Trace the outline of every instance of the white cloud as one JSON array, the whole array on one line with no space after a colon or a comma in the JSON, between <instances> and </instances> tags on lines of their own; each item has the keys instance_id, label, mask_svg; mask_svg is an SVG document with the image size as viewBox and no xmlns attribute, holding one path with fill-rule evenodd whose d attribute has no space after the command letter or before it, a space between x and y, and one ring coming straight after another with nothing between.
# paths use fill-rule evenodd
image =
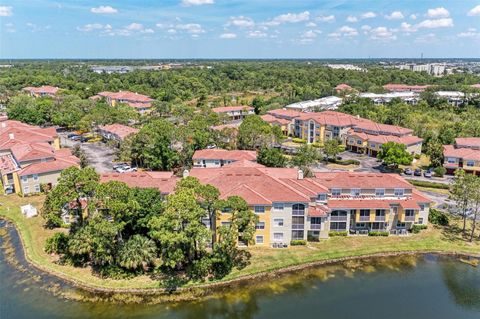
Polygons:
<instances>
[{"instance_id":1,"label":"white cloud","mask_svg":"<svg viewBox=\"0 0 480 319\"><path fill-rule=\"evenodd\" d=\"M372 29L371 26L367 25L362 25L361 30L368 31Z\"/></svg>"},{"instance_id":2,"label":"white cloud","mask_svg":"<svg viewBox=\"0 0 480 319\"><path fill-rule=\"evenodd\" d=\"M436 41L437 39L435 34L434 33L430 33L425 35L417 37L415 40L415 42L420 43L431 43Z\"/></svg>"},{"instance_id":3,"label":"white cloud","mask_svg":"<svg viewBox=\"0 0 480 319\"><path fill-rule=\"evenodd\" d=\"M371 37L371 39L378 40L394 40L397 38L394 34L392 29L389 29L385 27L379 27L375 28L370 31Z\"/></svg>"},{"instance_id":4,"label":"white cloud","mask_svg":"<svg viewBox=\"0 0 480 319\"><path fill-rule=\"evenodd\" d=\"M105 26L103 24L97 23L93 23L91 24L87 24L81 27L77 27L77 30L85 32L88 32L96 30L100 30L104 29Z\"/></svg>"},{"instance_id":5,"label":"white cloud","mask_svg":"<svg viewBox=\"0 0 480 319\"><path fill-rule=\"evenodd\" d=\"M13 14L13 10L11 6L0 6L0 16L4 16L2 17L8 16L12 16Z\"/></svg>"},{"instance_id":6,"label":"white cloud","mask_svg":"<svg viewBox=\"0 0 480 319\"><path fill-rule=\"evenodd\" d=\"M479 16L480 14L480 5L477 5L477 6L471 9L467 14L469 16Z\"/></svg>"},{"instance_id":7,"label":"white cloud","mask_svg":"<svg viewBox=\"0 0 480 319\"><path fill-rule=\"evenodd\" d=\"M327 16L318 16L316 19L316 21L323 22L334 22L335 20L335 16L333 15L329 15Z\"/></svg>"},{"instance_id":8,"label":"white cloud","mask_svg":"<svg viewBox=\"0 0 480 319\"><path fill-rule=\"evenodd\" d=\"M195 6L209 4L214 4L214 0L182 0L181 3L184 6Z\"/></svg>"},{"instance_id":9,"label":"white cloud","mask_svg":"<svg viewBox=\"0 0 480 319\"><path fill-rule=\"evenodd\" d=\"M337 39L341 37L341 34L337 32L332 32L334 33L329 33L327 36L331 38Z\"/></svg>"},{"instance_id":10,"label":"white cloud","mask_svg":"<svg viewBox=\"0 0 480 319\"><path fill-rule=\"evenodd\" d=\"M247 33L247 37L250 38L263 38L267 37L267 33L257 30L255 31L251 31Z\"/></svg>"},{"instance_id":11,"label":"white cloud","mask_svg":"<svg viewBox=\"0 0 480 319\"><path fill-rule=\"evenodd\" d=\"M356 36L358 35L358 31L354 28L347 26L342 26L339 30L338 28L338 33L344 36L349 36L347 37Z\"/></svg>"},{"instance_id":12,"label":"white cloud","mask_svg":"<svg viewBox=\"0 0 480 319\"><path fill-rule=\"evenodd\" d=\"M178 32L174 29L169 29L168 28L167 33L171 34L175 34Z\"/></svg>"},{"instance_id":13,"label":"white cloud","mask_svg":"<svg viewBox=\"0 0 480 319\"><path fill-rule=\"evenodd\" d=\"M475 38L479 37L480 39L480 33L476 31L478 30L475 28L469 28L467 31L463 32L457 34L458 37L469 38Z\"/></svg>"},{"instance_id":14,"label":"white cloud","mask_svg":"<svg viewBox=\"0 0 480 319\"><path fill-rule=\"evenodd\" d=\"M318 26L317 25L317 24L313 22L310 22L305 25L305 26L310 28Z\"/></svg>"},{"instance_id":15,"label":"white cloud","mask_svg":"<svg viewBox=\"0 0 480 319\"><path fill-rule=\"evenodd\" d=\"M346 20L347 22L354 23L358 21L358 19L354 16L348 16Z\"/></svg>"},{"instance_id":16,"label":"white cloud","mask_svg":"<svg viewBox=\"0 0 480 319\"><path fill-rule=\"evenodd\" d=\"M234 26L244 28L249 28L255 26L255 22L250 18L242 16L238 16L240 17L231 17L227 24L227 26Z\"/></svg>"},{"instance_id":17,"label":"white cloud","mask_svg":"<svg viewBox=\"0 0 480 319\"><path fill-rule=\"evenodd\" d=\"M319 31L311 30L307 30L309 31L305 31L301 36L303 38L313 39L317 37L317 32Z\"/></svg>"},{"instance_id":18,"label":"white cloud","mask_svg":"<svg viewBox=\"0 0 480 319\"><path fill-rule=\"evenodd\" d=\"M118 10L110 6L98 6L100 7L95 7L90 10L92 13L99 14L113 14L118 12Z\"/></svg>"},{"instance_id":19,"label":"white cloud","mask_svg":"<svg viewBox=\"0 0 480 319\"><path fill-rule=\"evenodd\" d=\"M220 38L223 39L233 39L237 37L238 36L234 33L224 33L220 35Z\"/></svg>"},{"instance_id":20,"label":"white cloud","mask_svg":"<svg viewBox=\"0 0 480 319\"><path fill-rule=\"evenodd\" d=\"M431 29L436 28L453 27L453 20L450 18L443 18L441 19L436 19L430 20L428 19L421 22L415 27L419 28L424 28Z\"/></svg>"},{"instance_id":21,"label":"white cloud","mask_svg":"<svg viewBox=\"0 0 480 319\"><path fill-rule=\"evenodd\" d=\"M304 12L296 14L297 13L289 13L280 15L265 23L265 25L272 26L276 26L285 23L294 23L301 22L309 20L310 16L310 15L309 11L304 11Z\"/></svg>"},{"instance_id":22,"label":"white cloud","mask_svg":"<svg viewBox=\"0 0 480 319\"><path fill-rule=\"evenodd\" d=\"M404 19L404 16L402 12L400 11L393 11L390 15L386 15L385 18L389 20L397 20Z\"/></svg>"},{"instance_id":23,"label":"white cloud","mask_svg":"<svg viewBox=\"0 0 480 319\"><path fill-rule=\"evenodd\" d=\"M409 32L413 32L417 31L415 27L410 24L406 22L402 22L400 27L401 31L411 33Z\"/></svg>"},{"instance_id":24,"label":"white cloud","mask_svg":"<svg viewBox=\"0 0 480 319\"><path fill-rule=\"evenodd\" d=\"M373 12L370 11L370 12L363 13L361 16L362 19L366 19L375 18L377 15Z\"/></svg>"},{"instance_id":25,"label":"white cloud","mask_svg":"<svg viewBox=\"0 0 480 319\"><path fill-rule=\"evenodd\" d=\"M143 33L148 34L152 34L156 32L152 29L150 28L146 28L148 29L144 29L140 32Z\"/></svg>"},{"instance_id":26,"label":"white cloud","mask_svg":"<svg viewBox=\"0 0 480 319\"><path fill-rule=\"evenodd\" d=\"M428 17L433 18L445 18L449 17L450 14L448 10L443 7L437 7L439 8L429 9L428 8L427 15Z\"/></svg>"},{"instance_id":27,"label":"white cloud","mask_svg":"<svg viewBox=\"0 0 480 319\"><path fill-rule=\"evenodd\" d=\"M14 24L12 23L7 23L3 26L5 26L7 32L12 33L16 31L15 28Z\"/></svg>"},{"instance_id":28,"label":"white cloud","mask_svg":"<svg viewBox=\"0 0 480 319\"><path fill-rule=\"evenodd\" d=\"M124 28L127 30L134 31L139 31L144 29L143 25L139 23L132 23Z\"/></svg>"},{"instance_id":29,"label":"white cloud","mask_svg":"<svg viewBox=\"0 0 480 319\"><path fill-rule=\"evenodd\" d=\"M417 19L417 15L416 14L412 14L408 17L410 17L410 19L415 20Z\"/></svg>"},{"instance_id":30,"label":"white cloud","mask_svg":"<svg viewBox=\"0 0 480 319\"><path fill-rule=\"evenodd\" d=\"M191 23L187 24L178 24L174 27L178 30L182 30L188 33L193 34L197 34L204 33L205 31L200 24L194 23Z\"/></svg>"}]
</instances>

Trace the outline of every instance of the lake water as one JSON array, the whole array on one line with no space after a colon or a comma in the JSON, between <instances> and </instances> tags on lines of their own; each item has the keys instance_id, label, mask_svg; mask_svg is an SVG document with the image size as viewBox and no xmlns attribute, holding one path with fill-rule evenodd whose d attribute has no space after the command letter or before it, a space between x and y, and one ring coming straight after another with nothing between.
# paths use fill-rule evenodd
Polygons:
<instances>
[{"instance_id":1,"label":"lake water","mask_svg":"<svg viewBox=\"0 0 480 319\"><path fill-rule=\"evenodd\" d=\"M39 272L26 265L21 253L7 247L18 246L18 236L12 228L0 228L3 232L0 242L4 248L0 250L0 318L176 318L295 318L330 318L341 319L346 318L430 319L476 319L480 318L480 269L453 259L434 256L383 258L366 261L353 261L338 265L323 266L289 275L264 280L243 286L216 292L209 298L193 302L165 303L153 305L141 304L116 304L103 301L89 302L68 300L61 296L81 296L82 292L63 283L57 279ZM20 260L16 266L10 260ZM6 229L9 235L5 237Z\"/></svg>"}]
</instances>

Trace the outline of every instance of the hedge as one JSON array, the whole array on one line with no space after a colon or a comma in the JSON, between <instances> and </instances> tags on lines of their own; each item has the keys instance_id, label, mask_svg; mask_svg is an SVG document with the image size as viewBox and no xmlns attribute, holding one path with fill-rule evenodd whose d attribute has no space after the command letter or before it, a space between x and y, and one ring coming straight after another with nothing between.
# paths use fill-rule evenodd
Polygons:
<instances>
[{"instance_id":1,"label":"hedge","mask_svg":"<svg viewBox=\"0 0 480 319\"><path fill-rule=\"evenodd\" d=\"M375 236L373 237L381 236L385 237L389 236L389 232L385 231L372 231L368 233L368 236Z\"/></svg>"},{"instance_id":2,"label":"hedge","mask_svg":"<svg viewBox=\"0 0 480 319\"><path fill-rule=\"evenodd\" d=\"M330 237L343 236L347 236L348 234L348 232L346 231L330 231L329 234Z\"/></svg>"},{"instance_id":3,"label":"hedge","mask_svg":"<svg viewBox=\"0 0 480 319\"><path fill-rule=\"evenodd\" d=\"M431 188L442 189L449 189L449 185L447 184L433 182L416 180L411 179L407 179L408 182L415 186Z\"/></svg>"},{"instance_id":4,"label":"hedge","mask_svg":"<svg viewBox=\"0 0 480 319\"><path fill-rule=\"evenodd\" d=\"M292 142L296 143L305 144L308 142L304 139L298 138L293 138L292 141Z\"/></svg>"},{"instance_id":5,"label":"hedge","mask_svg":"<svg viewBox=\"0 0 480 319\"><path fill-rule=\"evenodd\" d=\"M290 244L291 246L295 246L306 245L306 241L304 240L291 240Z\"/></svg>"},{"instance_id":6,"label":"hedge","mask_svg":"<svg viewBox=\"0 0 480 319\"><path fill-rule=\"evenodd\" d=\"M415 224L417 225L413 225L411 231L412 229L412 232L416 234L419 233L420 233L421 230L427 229L427 225Z\"/></svg>"},{"instance_id":7,"label":"hedge","mask_svg":"<svg viewBox=\"0 0 480 319\"><path fill-rule=\"evenodd\" d=\"M430 208L428 220L433 224L435 224L443 226L447 226L449 223L449 218L447 214L439 210L435 209L432 208L431 210Z\"/></svg>"}]
</instances>

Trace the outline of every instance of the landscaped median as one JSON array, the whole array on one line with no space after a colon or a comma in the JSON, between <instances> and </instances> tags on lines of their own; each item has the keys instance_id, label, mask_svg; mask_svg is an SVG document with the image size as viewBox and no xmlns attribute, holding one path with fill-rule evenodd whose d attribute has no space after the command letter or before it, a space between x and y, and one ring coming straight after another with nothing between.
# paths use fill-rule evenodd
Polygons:
<instances>
[{"instance_id":1,"label":"landscaped median","mask_svg":"<svg viewBox=\"0 0 480 319\"><path fill-rule=\"evenodd\" d=\"M403 237L395 236L383 237L357 236L347 237L341 236L335 237L316 243L310 243L306 246L296 246L285 249L279 249L256 247L248 249L252 253L251 264L241 270L235 270L219 281L198 284L189 282L188 287L214 285L245 279L263 274L270 274L314 265L336 260L353 257L391 255L405 253L417 253L432 252L453 254L480 255L480 242L469 243L461 237L460 233L455 226L444 228L429 226L428 230L423 230L418 234ZM19 206L30 203L40 209L43 200L43 196L24 198L13 196L0 196L0 217L4 217L14 223L22 239L27 259L36 267L53 274L84 288L92 290L125 292L130 290L137 293L143 290L150 292L162 287L160 282L148 276L140 276L124 280L103 279L93 274L89 268L79 268L71 266L63 266L55 263L55 257L48 254L44 251L45 240L59 230L49 230L44 228L42 217L36 217L27 219L21 215Z\"/></svg>"}]
</instances>

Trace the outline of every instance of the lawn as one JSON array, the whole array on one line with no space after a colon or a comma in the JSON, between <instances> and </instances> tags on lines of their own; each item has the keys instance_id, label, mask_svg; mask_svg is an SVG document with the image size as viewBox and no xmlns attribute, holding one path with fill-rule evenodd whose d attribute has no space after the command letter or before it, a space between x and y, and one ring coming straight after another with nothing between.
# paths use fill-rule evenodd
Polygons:
<instances>
[{"instance_id":1,"label":"lawn","mask_svg":"<svg viewBox=\"0 0 480 319\"><path fill-rule=\"evenodd\" d=\"M473 254L480 254L480 243L478 239L473 243L467 242L462 236L456 222L452 227L442 228L431 226L419 234L403 237L392 236L388 237L335 237L316 243L311 243L307 246L297 246L284 249L278 249L254 247L249 249L252 255L251 262L247 267L241 270L235 270L222 280L230 280L250 275L277 270L292 266L313 262L346 257L395 252L418 251L431 251ZM38 267L63 277L91 287L99 287L108 289L151 288L159 287L159 282L147 276L141 276L126 280L101 279L93 274L90 268L77 268L70 266L63 266L55 263L56 258L44 252L43 248L46 238L50 237L56 230L48 230L42 227L43 221L41 217L26 219L21 215L19 205L30 203L40 209L44 196L24 198L12 196L0 196L0 216L4 216L15 223L23 239L28 259Z\"/></svg>"}]
</instances>

